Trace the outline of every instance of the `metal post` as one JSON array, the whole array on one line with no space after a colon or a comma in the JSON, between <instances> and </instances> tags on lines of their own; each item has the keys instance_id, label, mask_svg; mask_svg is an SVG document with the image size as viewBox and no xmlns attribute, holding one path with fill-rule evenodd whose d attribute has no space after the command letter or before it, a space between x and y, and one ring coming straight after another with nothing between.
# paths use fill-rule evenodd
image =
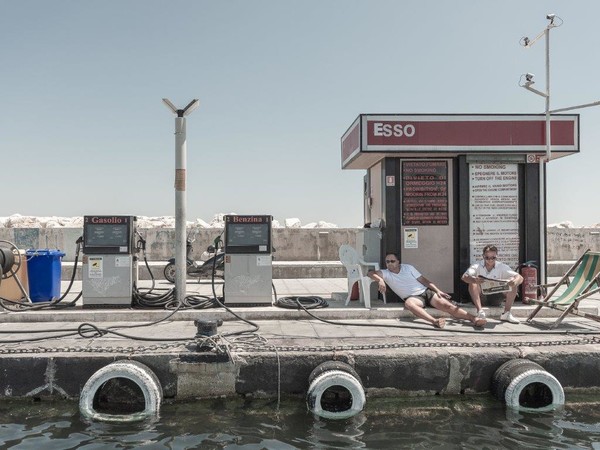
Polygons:
<instances>
[{"instance_id":1,"label":"metal post","mask_svg":"<svg viewBox=\"0 0 600 450\"><path fill-rule=\"evenodd\" d=\"M548 163L551 158L551 131L550 108L550 43L549 38L550 26L548 26L545 31L546 36L546 93L545 104L546 126L546 159Z\"/></svg>"},{"instance_id":2,"label":"metal post","mask_svg":"<svg viewBox=\"0 0 600 450\"><path fill-rule=\"evenodd\" d=\"M539 225L540 231L539 236L540 258L540 283L546 283L547 262L546 247L546 191L547 177L546 164L550 162L551 158L551 127L550 104L550 59L549 36L550 28L554 27L555 14L548 14L546 18L550 20L550 24L537 37L532 40L526 37L522 38L521 42L526 47L530 47L544 35L546 43L546 89L545 93L532 87L534 83L533 78L533 74L528 73L523 75L521 79L525 78L525 83L520 85L530 91L545 98L545 133L546 149L545 156L539 158Z\"/></svg>"},{"instance_id":3,"label":"metal post","mask_svg":"<svg viewBox=\"0 0 600 450\"><path fill-rule=\"evenodd\" d=\"M546 275L546 266L547 262L546 247L546 201L545 203L547 173L545 164L550 162L551 156L551 131L550 108L550 56L549 37L550 25L545 30L546 52L546 84L545 107L545 121L546 153L545 158L540 158L540 190L539 194L540 198L540 265L540 281L543 285L547 282Z\"/></svg>"},{"instance_id":4,"label":"metal post","mask_svg":"<svg viewBox=\"0 0 600 450\"><path fill-rule=\"evenodd\" d=\"M182 303L185 297L186 291L186 274L187 270L186 257L186 142L186 121L185 117L198 107L199 103L197 99L192 100L185 108L181 109L176 108L168 99L163 98L163 103L176 115L175 124L175 133L176 139L175 150L176 154L175 169L175 268L175 293L177 302Z\"/></svg>"},{"instance_id":5,"label":"metal post","mask_svg":"<svg viewBox=\"0 0 600 450\"><path fill-rule=\"evenodd\" d=\"M527 37L523 37L520 42L526 47L531 47L544 33L546 48L546 91L545 93L533 88L533 74L528 73L521 76L521 80L525 77L526 82L519 85L538 95L545 97L546 153L545 158L540 158L539 162L540 178L540 184L539 188L540 202L540 278L541 284L546 282L546 227L545 188L547 176L545 168L545 164L551 160L551 114L594 106L600 105L600 101L552 110L551 112L550 107L550 42L549 33L551 28L561 26L563 22L562 19L554 14L549 14L545 17L551 21L541 34L532 40Z\"/></svg>"},{"instance_id":6,"label":"metal post","mask_svg":"<svg viewBox=\"0 0 600 450\"><path fill-rule=\"evenodd\" d=\"M178 303L182 303L185 297L186 287L186 272L187 268L186 261L186 119L183 117L176 117L175 122L176 151L175 176L175 264L176 271L175 278L176 299Z\"/></svg>"}]
</instances>

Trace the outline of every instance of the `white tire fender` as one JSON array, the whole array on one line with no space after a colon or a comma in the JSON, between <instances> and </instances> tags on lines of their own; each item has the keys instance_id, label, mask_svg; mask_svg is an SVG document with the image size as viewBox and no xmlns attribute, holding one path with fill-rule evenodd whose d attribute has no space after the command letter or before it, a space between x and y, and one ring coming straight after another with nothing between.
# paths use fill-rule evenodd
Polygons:
<instances>
[{"instance_id":1,"label":"white tire fender","mask_svg":"<svg viewBox=\"0 0 600 450\"><path fill-rule=\"evenodd\" d=\"M551 410L557 406L564 405L565 401L564 391L559 381L551 374L544 370L532 369L524 372L514 378L507 387L505 393L505 402L507 406L516 409L530 409L521 406L519 400L521 394L524 388L533 383L539 383L543 384L550 390L552 397L552 402L548 406L540 408L530 408L536 411Z\"/></svg>"},{"instance_id":2,"label":"white tire fender","mask_svg":"<svg viewBox=\"0 0 600 450\"><path fill-rule=\"evenodd\" d=\"M133 422L143 420L149 417L157 417L163 397L162 388L156 375L145 365L136 361L123 360L111 363L95 372L84 385L80 395L79 406L81 414L88 419L106 422ZM103 384L112 379L123 378L131 380L139 387L144 397L145 408L142 412L131 414L109 414L96 411L93 405L96 394Z\"/></svg>"},{"instance_id":3,"label":"white tire fender","mask_svg":"<svg viewBox=\"0 0 600 450\"><path fill-rule=\"evenodd\" d=\"M350 374L341 370L329 370L315 377L309 386L307 398L307 403L310 411L320 417L331 419L344 419L352 417L361 412L364 407L366 399L364 391L360 381ZM340 386L347 389L352 399L352 404L347 410L339 411L328 411L323 409L321 402L323 394L326 390L336 386Z\"/></svg>"}]
</instances>

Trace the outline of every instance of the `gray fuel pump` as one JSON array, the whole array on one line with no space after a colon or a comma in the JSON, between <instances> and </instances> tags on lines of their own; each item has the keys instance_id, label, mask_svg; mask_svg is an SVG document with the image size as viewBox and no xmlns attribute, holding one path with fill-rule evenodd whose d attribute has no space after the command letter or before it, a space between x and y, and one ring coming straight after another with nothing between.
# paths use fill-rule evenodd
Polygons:
<instances>
[{"instance_id":1,"label":"gray fuel pump","mask_svg":"<svg viewBox=\"0 0 600 450\"><path fill-rule=\"evenodd\" d=\"M138 265L134 240L137 218L133 216L84 216L83 245L82 287L83 307L130 307L132 303L132 294L134 286L138 280Z\"/></svg>"},{"instance_id":2,"label":"gray fuel pump","mask_svg":"<svg viewBox=\"0 0 600 450\"><path fill-rule=\"evenodd\" d=\"M225 215L224 250L225 254L224 273L224 293L226 306L251 306L270 305L272 301L272 216L264 215Z\"/></svg>"}]
</instances>

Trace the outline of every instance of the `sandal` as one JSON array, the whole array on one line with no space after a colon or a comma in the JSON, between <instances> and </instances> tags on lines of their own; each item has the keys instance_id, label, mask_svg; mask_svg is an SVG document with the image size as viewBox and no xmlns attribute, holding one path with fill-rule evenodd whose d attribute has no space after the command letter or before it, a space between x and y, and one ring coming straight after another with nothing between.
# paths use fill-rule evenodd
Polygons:
<instances>
[{"instance_id":1,"label":"sandal","mask_svg":"<svg viewBox=\"0 0 600 450\"><path fill-rule=\"evenodd\" d=\"M438 318L433 324L434 327L437 328L441 329L445 327L445 322L446 322L445 318Z\"/></svg>"}]
</instances>

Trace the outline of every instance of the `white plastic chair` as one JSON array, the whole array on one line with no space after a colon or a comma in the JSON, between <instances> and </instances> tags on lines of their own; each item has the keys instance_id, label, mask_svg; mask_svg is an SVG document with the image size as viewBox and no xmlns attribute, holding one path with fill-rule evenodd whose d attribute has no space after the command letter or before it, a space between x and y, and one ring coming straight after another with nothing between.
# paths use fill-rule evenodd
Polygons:
<instances>
[{"instance_id":1,"label":"white plastic chair","mask_svg":"<svg viewBox=\"0 0 600 450\"><path fill-rule=\"evenodd\" d=\"M352 288L355 282L359 282L359 296L360 302L364 303L366 308L371 308L371 296L370 287L371 283L376 281L366 276L370 267L375 271L380 270L379 263L375 262L366 262L360 258L356 250L348 244L342 244L339 249L339 256L340 260L347 270L348 284L348 294L345 305L349 304L352 292ZM386 303L385 294L383 297L384 303Z\"/></svg>"}]
</instances>

